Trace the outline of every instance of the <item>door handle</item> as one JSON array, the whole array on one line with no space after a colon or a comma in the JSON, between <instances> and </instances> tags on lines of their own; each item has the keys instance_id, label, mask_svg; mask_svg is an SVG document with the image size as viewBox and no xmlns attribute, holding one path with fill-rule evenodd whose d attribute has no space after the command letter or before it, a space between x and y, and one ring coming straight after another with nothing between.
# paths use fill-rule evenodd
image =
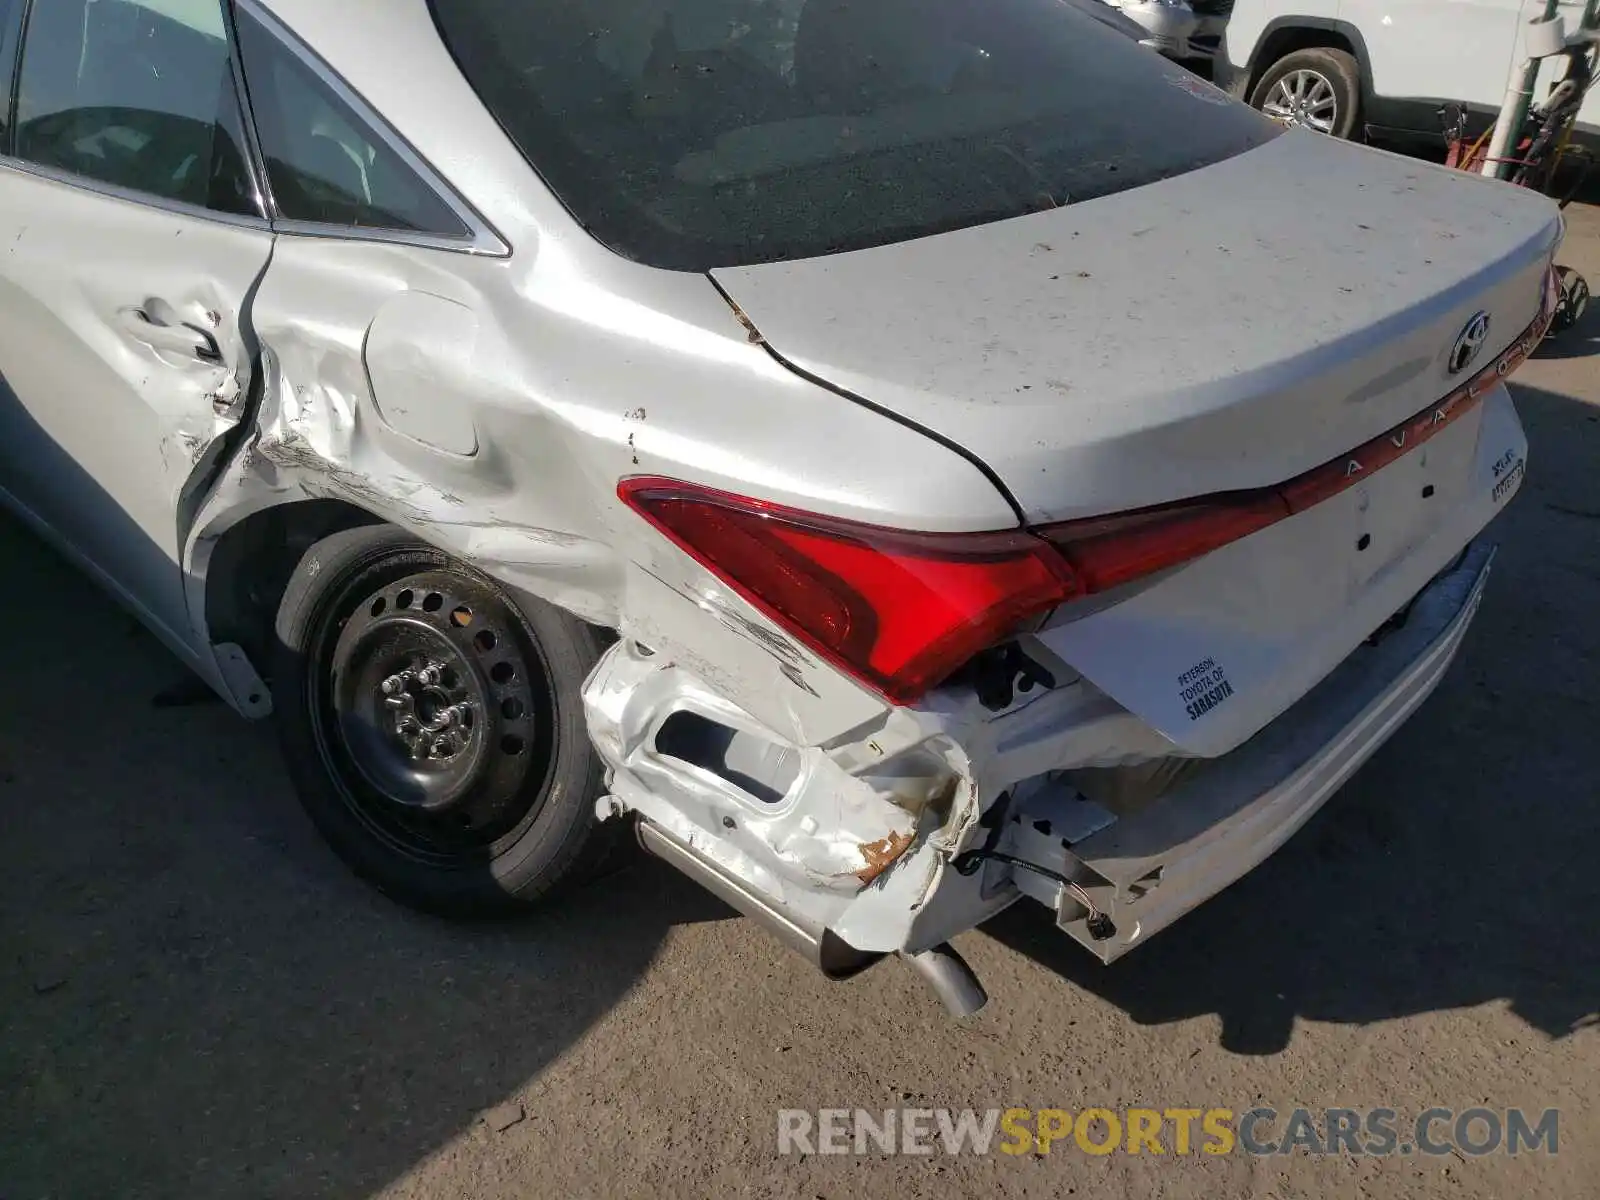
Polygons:
<instances>
[{"instance_id":1,"label":"door handle","mask_svg":"<svg viewBox=\"0 0 1600 1200\"><path fill-rule=\"evenodd\" d=\"M220 365L223 361L221 348L214 334L200 325L188 322L169 323L160 320L146 308L132 307L119 310L119 321L125 331L136 340L159 351L190 356L205 363Z\"/></svg>"}]
</instances>

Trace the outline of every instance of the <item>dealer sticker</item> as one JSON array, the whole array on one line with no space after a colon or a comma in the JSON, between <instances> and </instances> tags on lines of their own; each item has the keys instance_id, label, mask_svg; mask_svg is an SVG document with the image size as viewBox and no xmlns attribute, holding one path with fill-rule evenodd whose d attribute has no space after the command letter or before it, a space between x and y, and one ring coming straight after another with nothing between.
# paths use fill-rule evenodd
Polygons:
<instances>
[{"instance_id":1,"label":"dealer sticker","mask_svg":"<svg viewBox=\"0 0 1600 1200\"><path fill-rule=\"evenodd\" d=\"M1208 657L1178 676L1179 697L1190 720L1195 721L1230 699L1234 694L1234 689L1222 667Z\"/></svg>"}]
</instances>

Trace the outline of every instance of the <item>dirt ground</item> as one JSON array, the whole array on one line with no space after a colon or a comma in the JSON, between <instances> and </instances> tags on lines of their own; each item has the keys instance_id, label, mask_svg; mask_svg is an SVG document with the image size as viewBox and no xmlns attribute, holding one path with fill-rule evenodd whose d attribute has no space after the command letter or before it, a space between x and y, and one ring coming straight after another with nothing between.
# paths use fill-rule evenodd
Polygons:
<instances>
[{"instance_id":1,"label":"dirt ground","mask_svg":"<svg viewBox=\"0 0 1600 1200\"><path fill-rule=\"evenodd\" d=\"M158 704L183 674L161 647L27 532L0 518L0 696L0 1197L537 1197L611 1195L1425 1196L1593 1196L1600 1166L1594 1081L1600 1077L1600 769L1594 691L1600 622L1600 309L1581 329L1544 349L1515 387L1532 442L1527 487L1496 528L1503 556L1465 653L1430 704L1288 847L1239 884L1110 970L1055 934L1043 909L1017 909L960 942L992 994L986 1012L956 1024L899 963L885 962L851 983L832 984L668 869L643 860L543 917L489 929L452 927L402 912L346 876L296 808L268 730L243 724L218 705ZM780 1107L1248 1107L1561 1108L1560 1154L1511 1158L1143 1156L779 1157L774 1128ZM1600 281L1600 209L1573 209L1566 260Z\"/></svg>"}]
</instances>

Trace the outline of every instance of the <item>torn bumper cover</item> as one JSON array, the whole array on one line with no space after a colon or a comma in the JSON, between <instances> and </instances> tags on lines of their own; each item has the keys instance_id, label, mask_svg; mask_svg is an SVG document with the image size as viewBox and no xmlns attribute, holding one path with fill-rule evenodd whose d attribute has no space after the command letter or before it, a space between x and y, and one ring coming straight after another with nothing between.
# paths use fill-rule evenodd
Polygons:
<instances>
[{"instance_id":1,"label":"torn bumper cover","mask_svg":"<svg viewBox=\"0 0 1600 1200\"><path fill-rule=\"evenodd\" d=\"M1478 609L1493 557L1493 547L1476 543L1452 570L1438 577L1410 606L1403 623L1363 646L1297 704L1236 751L1218 759L1196 761L1194 769L1146 809L1118 818L1064 849L1057 839L1056 863L1080 883L1116 926L1114 936L1098 942L1087 934L1082 906L1037 876L1017 873L1015 885L1056 910L1058 924L1108 964L1250 871L1293 835L1429 696L1453 660ZM1020 854L1048 862L1033 813L1023 808L1010 831Z\"/></svg>"},{"instance_id":2,"label":"torn bumper cover","mask_svg":"<svg viewBox=\"0 0 1600 1200\"><path fill-rule=\"evenodd\" d=\"M830 973L844 976L879 954L926 952L1027 895L1055 911L1058 925L1108 963L1235 881L1284 843L1407 718L1441 680L1478 608L1493 556L1493 547L1477 542L1322 682L1248 742L1218 759L1191 758L1084 680L1046 691L998 717L953 690L938 693L925 708L893 710L883 722L824 747L795 747L759 725L683 669L626 639L607 653L584 691L591 733L612 777L601 815L639 814L647 846L768 926ZM1092 922L1086 898L1104 918Z\"/></svg>"}]
</instances>

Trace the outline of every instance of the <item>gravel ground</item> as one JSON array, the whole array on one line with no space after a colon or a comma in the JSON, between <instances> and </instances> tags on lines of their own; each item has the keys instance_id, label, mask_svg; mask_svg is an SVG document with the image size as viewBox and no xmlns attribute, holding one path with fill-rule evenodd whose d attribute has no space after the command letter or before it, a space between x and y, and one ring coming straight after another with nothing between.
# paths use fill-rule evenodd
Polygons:
<instances>
[{"instance_id":1,"label":"gravel ground","mask_svg":"<svg viewBox=\"0 0 1600 1200\"><path fill-rule=\"evenodd\" d=\"M155 703L183 674L153 640L25 531L0 518L0 560L12 564L0 608L0 1197L506 1197L605 1195L1429 1196L1593 1196L1600 1165L1593 1098L1600 1067L1599 777L1592 692L1600 633L1600 313L1519 374L1517 396L1533 442L1528 486L1497 528L1503 557L1463 657L1429 705L1288 847L1235 887L1112 969L1103 969L1053 931L1042 909L1016 910L960 942L993 996L977 1019L955 1024L899 964L884 963L853 982L832 985L665 867L642 861L554 912L513 925L462 930L404 913L346 877L296 808L269 735L214 706ZM778 1157L774 1117L779 1107L1389 1106L1409 1115L1433 1105L1561 1108L1561 1153L1508 1158L1163 1156ZM1600 210L1574 208L1566 259L1600 281Z\"/></svg>"}]
</instances>

